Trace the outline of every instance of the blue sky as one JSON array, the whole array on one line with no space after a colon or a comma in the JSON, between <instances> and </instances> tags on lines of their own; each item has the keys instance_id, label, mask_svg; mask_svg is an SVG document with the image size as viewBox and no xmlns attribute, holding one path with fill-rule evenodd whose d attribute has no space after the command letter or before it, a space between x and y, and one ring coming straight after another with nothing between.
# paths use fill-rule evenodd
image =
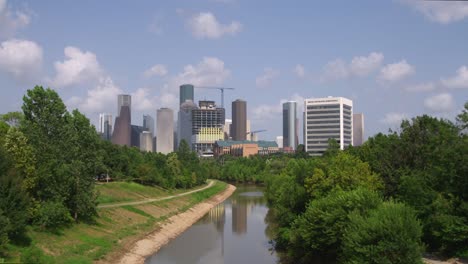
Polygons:
<instances>
[{"instance_id":1,"label":"blue sky","mask_svg":"<svg viewBox=\"0 0 468 264\"><path fill-rule=\"evenodd\" d=\"M78 108L96 124L100 112L116 113L116 95L120 93L132 94L133 123L140 124L143 114L156 115L156 108L165 107L178 108L178 85L188 82L197 85L235 87L235 91L226 91L225 98L228 118L231 112L230 102L238 98L247 100L252 129L268 129L259 138L272 139L281 134L281 101L297 100L302 111L303 98L334 96L341 96L353 99L355 112L361 112L365 114L366 136L396 128L400 120L425 113L452 119L468 100L468 3L452 1L254 1L232 0L142 1L54 1L0 0L0 113L19 110L26 90L38 84L56 89L70 109ZM219 102L219 91L196 90L196 99L213 99Z\"/></svg>"}]
</instances>

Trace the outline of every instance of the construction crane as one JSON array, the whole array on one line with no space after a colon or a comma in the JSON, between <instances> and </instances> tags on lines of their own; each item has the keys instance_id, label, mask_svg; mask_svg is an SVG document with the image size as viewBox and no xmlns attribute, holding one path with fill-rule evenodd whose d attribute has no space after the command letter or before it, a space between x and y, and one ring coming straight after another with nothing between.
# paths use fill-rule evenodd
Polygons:
<instances>
[{"instance_id":1,"label":"construction crane","mask_svg":"<svg viewBox=\"0 0 468 264\"><path fill-rule=\"evenodd\" d=\"M249 135L250 133L250 137L252 141L253 139L253 135L258 133L268 131L265 129L259 129L261 130L256 130L247 132L246 135Z\"/></svg>"},{"instance_id":2,"label":"construction crane","mask_svg":"<svg viewBox=\"0 0 468 264\"><path fill-rule=\"evenodd\" d=\"M218 87L202 86L194 86L195 88L208 89L217 89L221 91L221 107L224 108L224 90L234 90L235 88L222 87Z\"/></svg>"}]
</instances>

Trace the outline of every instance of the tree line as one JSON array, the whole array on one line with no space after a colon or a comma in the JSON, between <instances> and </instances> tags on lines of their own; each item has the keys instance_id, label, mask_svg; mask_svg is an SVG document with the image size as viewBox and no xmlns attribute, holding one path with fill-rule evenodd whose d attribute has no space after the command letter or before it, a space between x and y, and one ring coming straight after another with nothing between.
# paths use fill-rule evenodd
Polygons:
<instances>
[{"instance_id":1,"label":"tree line","mask_svg":"<svg viewBox=\"0 0 468 264\"><path fill-rule=\"evenodd\" d=\"M178 188L188 188L205 183L211 173L190 149L186 142L182 142L178 151L168 154L142 152L136 148L114 145L109 142L101 140L94 126L90 123L89 119L77 110L69 112L58 94L52 89L37 86L33 89L29 90L23 98L22 112L14 112L0 115L0 255L9 241L21 240L28 225L41 230L48 230L66 226L78 221L92 221L97 215L97 200L98 194L95 188L95 178L100 175L110 175L114 180L133 181L148 185L156 185L167 189Z\"/></svg>"},{"instance_id":2,"label":"tree line","mask_svg":"<svg viewBox=\"0 0 468 264\"><path fill-rule=\"evenodd\" d=\"M328 150L322 157L308 157L300 146L296 154L221 160L217 162L220 167L218 177L225 180L262 182L266 183L266 195L270 208L267 220L271 222L276 249L280 250L283 263L310 263L319 260L327 262L350 263L421 263L422 252L430 252L438 255L451 257L456 256L468 258L468 102L465 108L456 118L456 123L443 119L425 115L402 121L400 129L385 134L381 133L369 138L365 144L340 151L337 143L331 139Z\"/></svg>"}]
</instances>

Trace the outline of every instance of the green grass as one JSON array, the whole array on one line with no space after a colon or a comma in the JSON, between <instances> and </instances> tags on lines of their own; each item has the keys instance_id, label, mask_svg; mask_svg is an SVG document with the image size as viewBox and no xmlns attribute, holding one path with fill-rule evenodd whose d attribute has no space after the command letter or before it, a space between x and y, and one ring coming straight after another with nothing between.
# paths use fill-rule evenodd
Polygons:
<instances>
[{"instance_id":1,"label":"green grass","mask_svg":"<svg viewBox=\"0 0 468 264\"><path fill-rule=\"evenodd\" d=\"M196 189L203 187L204 186L198 186L192 189L182 189L168 190L160 187L146 186L137 183L131 182L111 182L109 183L104 183L96 185L96 190L98 191L99 195L97 200L99 204L107 204L123 202L128 202L141 200L147 198L156 198L164 196L172 195Z\"/></svg>"},{"instance_id":2,"label":"green grass","mask_svg":"<svg viewBox=\"0 0 468 264\"><path fill-rule=\"evenodd\" d=\"M92 263L103 258L111 252L120 252L124 247L128 246L125 241L129 241L158 228L158 224L172 216L188 209L195 204L220 192L226 188L226 183L216 181L214 185L205 190L185 196L142 205L123 206L98 210L99 216L94 224L80 223L53 233L28 228L28 235L31 241L27 246L8 245L8 255L4 261L19 262L21 255L29 255L34 263L66 263L77 264ZM130 199L141 200L142 195L149 197L160 197L188 191L188 190L166 191L160 188L147 187L132 183L114 183L98 185L99 191L107 195L114 202ZM165 214L152 215L152 212L160 212L164 210Z\"/></svg>"}]
</instances>

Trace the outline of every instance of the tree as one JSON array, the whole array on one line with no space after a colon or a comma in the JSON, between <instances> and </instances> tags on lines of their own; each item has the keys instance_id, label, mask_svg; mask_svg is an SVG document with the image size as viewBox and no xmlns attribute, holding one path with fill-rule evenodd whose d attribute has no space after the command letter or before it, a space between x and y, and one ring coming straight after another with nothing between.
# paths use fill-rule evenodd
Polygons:
<instances>
[{"instance_id":1,"label":"tree","mask_svg":"<svg viewBox=\"0 0 468 264\"><path fill-rule=\"evenodd\" d=\"M468 102L466 102L462 111L463 112L459 114L456 119L460 129L462 131L464 131L465 135L468 129Z\"/></svg>"},{"instance_id":2,"label":"tree","mask_svg":"<svg viewBox=\"0 0 468 264\"><path fill-rule=\"evenodd\" d=\"M369 215L363 215L356 212L352 212L349 217L349 223L347 227L344 231L342 250L343 253L341 257L343 263L357 264L364 263L382 263L395 264L422 263L421 257L423 250L421 239L422 231L421 226L415 215L414 211L409 207L401 203L385 202L376 209L371 211Z\"/></svg>"},{"instance_id":3,"label":"tree","mask_svg":"<svg viewBox=\"0 0 468 264\"><path fill-rule=\"evenodd\" d=\"M301 263L309 263L312 258L316 255L332 256L335 257L339 255L343 239L343 235L349 223L348 215L353 212L359 215L367 215L372 210L376 208L383 202L377 193L363 188L347 192L340 191L334 192L327 196L319 199L313 200L307 206L306 211L295 220L291 227L291 231L290 246L296 259L300 260Z\"/></svg>"},{"instance_id":4,"label":"tree","mask_svg":"<svg viewBox=\"0 0 468 264\"><path fill-rule=\"evenodd\" d=\"M19 112L9 112L6 114L0 115L0 120L4 121L6 123L10 126L14 127L18 127L23 119L24 119L24 117L23 113Z\"/></svg>"},{"instance_id":5,"label":"tree","mask_svg":"<svg viewBox=\"0 0 468 264\"><path fill-rule=\"evenodd\" d=\"M364 187L370 190L377 190L381 188L381 183L376 174L372 172L369 165L358 158L345 152L339 152L329 158L325 158L321 166L314 169L314 173L305 179L306 190L308 191L312 198L319 198L325 196L330 192L334 190L351 190L360 187Z\"/></svg>"},{"instance_id":6,"label":"tree","mask_svg":"<svg viewBox=\"0 0 468 264\"><path fill-rule=\"evenodd\" d=\"M12 157L17 174L21 176L23 180L23 189L28 192L30 192L36 188L37 181L36 168L36 161L33 148L28 144L28 140L20 130L15 127L11 127L8 132L6 136L5 143L5 148L9 155Z\"/></svg>"}]
</instances>

